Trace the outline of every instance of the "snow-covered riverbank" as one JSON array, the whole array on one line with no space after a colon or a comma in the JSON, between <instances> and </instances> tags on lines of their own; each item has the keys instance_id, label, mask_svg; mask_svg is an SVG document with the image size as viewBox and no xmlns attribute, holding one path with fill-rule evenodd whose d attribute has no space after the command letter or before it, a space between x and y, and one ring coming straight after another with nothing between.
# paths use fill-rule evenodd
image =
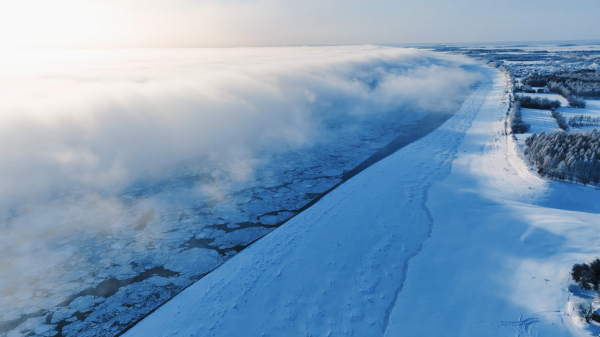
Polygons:
<instances>
[{"instance_id":1,"label":"snow-covered riverbank","mask_svg":"<svg viewBox=\"0 0 600 337\"><path fill-rule=\"evenodd\" d=\"M597 215L599 192L593 188L550 182L538 178L517 155L515 143L503 128L507 101L503 78L494 70L486 70L490 77L464 104L462 110L436 131L371 167L346 183L308 210L261 240L179 295L128 332L125 336L167 335L190 336L280 335L433 336L450 335L473 336L491 335L500 336L561 336L590 334L578 327L570 309L578 298L568 292L569 272L572 265L600 253L596 240L600 233L600 220Z\"/></svg>"},{"instance_id":2,"label":"snow-covered riverbank","mask_svg":"<svg viewBox=\"0 0 600 337\"><path fill-rule=\"evenodd\" d=\"M491 87L491 79L482 82L478 90L467 99L458 113L436 131L369 168L328 195L315 205L255 244L179 295L126 334L128 336L142 336L151 331L160 335L175 332L191 336L198 332L208 335L235 335L243 331L250 335L294 335L308 332L312 335L320 335L350 333L356 335L381 335L388 327L388 319L393 312L412 258L418 255L432 228L432 220L426 205L428 188L433 184L442 180L450 171L452 160L460 143Z\"/></svg>"},{"instance_id":3,"label":"snow-covered riverbank","mask_svg":"<svg viewBox=\"0 0 600 337\"><path fill-rule=\"evenodd\" d=\"M0 266L0 336L114 336L249 245L316 201L320 195L385 155L428 134L453 115L477 85L479 74L472 60L410 49L369 46L325 48L259 48L183 50L107 50L100 52L20 52L0 70L0 85L9 99L0 99L0 111L24 110L19 116L46 115L49 122L22 122L0 113L5 131L0 180L0 254L4 259ZM28 201L8 197L12 186ZM93 185L77 185L80 178ZM60 82L51 86L46 78ZM112 178L122 181L113 187ZM82 111L71 116L67 111Z\"/></svg>"},{"instance_id":4,"label":"snow-covered riverbank","mask_svg":"<svg viewBox=\"0 0 600 337\"><path fill-rule=\"evenodd\" d=\"M594 188L542 180L519 158L513 137L504 133L505 98L500 86L496 84L460 147L450 175L443 182L432 187L428 204L434 219L433 234L411 265L405 287L392 314L390 336L400 333L409 336L430 336L453 332L466 336L496 335L543 336L589 335L593 328L589 326L582 330L572 306L583 299L569 293L570 269L575 262L586 261L600 254L597 240L600 235L599 203L600 193Z\"/></svg>"}]
</instances>

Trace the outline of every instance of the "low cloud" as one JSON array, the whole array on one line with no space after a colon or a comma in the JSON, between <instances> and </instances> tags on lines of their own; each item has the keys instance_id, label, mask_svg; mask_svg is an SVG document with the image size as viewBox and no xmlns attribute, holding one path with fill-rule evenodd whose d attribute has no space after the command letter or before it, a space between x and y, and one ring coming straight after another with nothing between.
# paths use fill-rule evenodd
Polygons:
<instances>
[{"instance_id":1,"label":"low cloud","mask_svg":"<svg viewBox=\"0 0 600 337\"><path fill-rule=\"evenodd\" d=\"M139 180L161 177L175 168L206 158L222 163L226 169L242 179L251 175L252 168L249 162L257 151L281 151L309 145L324 136L323 121L338 115L363 115L393 111L409 106L425 109L438 109L448 105L478 80L478 74L467 70L464 60L414 50L369 46L319 47L82 51L14 51L3 56L0 105L0 201L3 213L24 202L41 202L66 193L114 193Z\"/></svg>"},{"instance_id":2,"label":"low cloud","mask_svg":"<svg viewBox=\"0 0 600 337\"><path fill-rule=\"evenodd\" d=\"M250 187L256 176L269 176L273 172L265 172L270 156L278 152L298 150L319 142L339 141L364 119L395 117L384 113L415 114L395 120L415 121L426 110L455 108L457 98L466 94L479 77L466 60L416 50L365 46L327 47L81 51L8 51L0 55L0 211L0 255L7 257L0 265L0 294L5 305L0 308L0 321L12 320L40 309L51 309L69 296L109 278L115 264L128 265L149 253L157 264L165 263L175 244L165 228L175 224L183 209L211 200L226 200L231 190ZM236 203L222 202L210 210L218 216L235 216L239 211ZM281 177L273 176L269 183L279 184ZM161 182L166 182L167 190L161 190ZM154 221L144 229L151 217Z\"/></svg>"}]
</instances>

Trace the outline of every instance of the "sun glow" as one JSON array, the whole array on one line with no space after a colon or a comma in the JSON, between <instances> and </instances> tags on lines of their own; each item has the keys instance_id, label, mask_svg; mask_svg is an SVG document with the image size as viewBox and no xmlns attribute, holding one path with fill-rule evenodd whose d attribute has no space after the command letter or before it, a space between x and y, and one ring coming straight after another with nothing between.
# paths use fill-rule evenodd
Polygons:
<instances>
[{"instance_id":1,"label":"sun glow","mask_svg":"<svg viewBox=\"0 0 600 337\"><path fill-rule=\"evenodd\" d=\"M123 13L118 8L108 5L102 5L89 1L62 0L56 1L22 0L18 1L6 1L0 2L0 48L29 48L34 47L38 48L55 47L85 47L105 43L109 40L118 37L118 31L123 28L121 17Z\"/></svg>"}]
</instances>

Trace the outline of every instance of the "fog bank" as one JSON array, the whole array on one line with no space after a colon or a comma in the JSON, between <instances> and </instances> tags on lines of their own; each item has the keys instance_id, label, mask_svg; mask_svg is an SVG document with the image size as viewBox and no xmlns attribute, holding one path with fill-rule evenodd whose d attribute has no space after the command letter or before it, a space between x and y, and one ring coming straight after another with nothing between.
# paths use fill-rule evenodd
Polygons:
<instances>
[{"instance_id":1,"label":"fog bank","mask_svg":"<svg viewBox=\"0 0 600 337\"><path fill-rule=\"evenodd\" d=\"M279 151L309 145L324 136L323 121L335 115L361 115L393 111L412 106L426 109L443 107L476 81L479 76L462 67L466 61L415 50L369 46L330 47L136 50L40 51L9 51L0 56L0 189L0 202L4 214L9 208L27 201L41 201L68 193L107 193L116 192L138 180L161 177L174 168L207 158L217 161L240 179L248 178L253 171L249 161L257 151L268 150Z\"/></svg>"}]
</instances>

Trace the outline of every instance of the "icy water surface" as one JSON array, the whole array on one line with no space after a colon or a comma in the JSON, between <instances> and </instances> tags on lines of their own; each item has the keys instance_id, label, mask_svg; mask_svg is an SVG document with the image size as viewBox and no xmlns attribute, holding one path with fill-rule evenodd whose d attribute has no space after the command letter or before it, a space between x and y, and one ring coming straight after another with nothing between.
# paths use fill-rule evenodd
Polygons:
<instances>
[{"instance_id":1,"label":"icy water surface","mask_svg":"<svg viewBox=\"0 0 600 337\"><path fill-rule=\"evenodd\" d=\"M193 172L181 172L172 178L153 185L136 188L120 197L130 205L115 221L125 224L115 229L92 233L63 233L46 244L60 246L68 245L73 252L70 258L57 264L41 277L29 274L16 289L3 289L3 300L12 305L2 309L1 332L10 335L69 336L113 336L231 257L252 242L266 234L291 217L321 194L355 173L353 169L383 148L380 155L362 165L359 170L429 132L451 116L455 109L430 113L414 111L415 124L405 125L407 117L397 118L395 114L387 114L375 119L363 120L354 127L339 132L334 139L305 149L275 154L261 165L254 180L242 183L219 181L199 168ZM186 200L190 190L197 188L198 182L213 190L225 189L193 200ZM184 203L163 204L159 201L185 199Z\"/></svg>"},{"instance_id":2,"label":"icy water surface","mask_svg":"<svg viewBox=\"0 0 600 337\"><path fill-rule=\"evenodd\" d=\"M7 258L0 261L0 336L115 336L191 284L319 199L324 193L399 148L429 133L457 111L470 90L450 89L475 83L466 70L411 51L405 65L392 66L377 47L368 47L374 60L360 61L356 71L343 62L330 73L299 67L294 60L264 74L243 76L247 68L213 76L219 80L228 76L239 76L238 80L227 79L227 88L198 89L204 101L196 101L196 91L185 91L222 59L215 58L202 67L193 62L163 70L162 57L150 64L132 60L134 71L120 63L121 68L107 70L87 61L76 65L73 76L50 72L41 77L49 88L65 85L64 90L47 91L66 96L51 102L57 106L71 99L68 88L76 88L82 97L115 88L116 99L104 97L99 109L114 104L120 108L86 116L100 126L80 135L81 127L55 130L49 134L59 140L54 160L88 163L116 149L122 151L129 172L141 172L146 167L168 167L163 160L180 164L159 178L145 179L141 173L120 192L76 186L69 190L56 190L47 203L12 208L0 223L0 253ZM232 139L248 143L262 137L263 141L252 145L250 154L220 155L211 150ZM79 166L66 165L35 171L25 176L33 181L48 172L48 177L65 180L60 168L77 177ZM46 113L42 97L36 92L41 101L32 100L29 108L5 95L0 102L0 112L9 111L12 105ZM401 81L413 81L413 76L421 91L430 89L436 100L445 104L431 104L406 88ZM24 139L22 145L44 132L44 128L13 134ZM200 120L194 109L215 109L219 113ZM172 139L171 135L180 131L191 144ZM243 108L248 110L236 115L217 104L226 104L234 111ZM154 98L171 91L178 92L162 101ZM362 51L335 49L337 53L352 55ZM275 119L271 128L261 128L255 120L269 123ZM92 182L112 177L97 174L91 176ZM88 76L81 76L78 67L90 67ZM299 109L303 106L301 113L286 115L286 109ZM249 87L237 88L238 81L250 81ZM295 142L294 137L316 137L308 141ZM44 156L33 167L47 167ZM320 76L306 80L307 69ZM266 147L264 139L283 142ZM27 195L15 184L14 195ZM9 89L11 83L3 78L0 85ZM180 91L190 96L181 104ZM130 132L137 132L132 143L128 143ZM277 113L264 115L265 109L275 109ZM55 135L61 132L69 134L64 140ZM396 90L405 96L396 102ZM285 73L294 65L298 73ZM139 116L136 109L151 111ZM193 152L196 144L205 151ZM24 92L16 91L10 95L18 97ZM158 69L153 76L146 68ZM383 110L368 114L370 108ZM119 99L130 103L118 106ZM170 119L172 110L180 114ZM297 56L301 49L287 54ZM70 77L75 84L64 84ZM340 59L336 53L329 61ZM81 179L89 179L82 170ZM41 137L44 150L47 140ZM181 150L195 155L182 155ZM35 87L40 93L47 89ZM431 68L419 68L421 63Z\"/></svg>"}]
</instances>

